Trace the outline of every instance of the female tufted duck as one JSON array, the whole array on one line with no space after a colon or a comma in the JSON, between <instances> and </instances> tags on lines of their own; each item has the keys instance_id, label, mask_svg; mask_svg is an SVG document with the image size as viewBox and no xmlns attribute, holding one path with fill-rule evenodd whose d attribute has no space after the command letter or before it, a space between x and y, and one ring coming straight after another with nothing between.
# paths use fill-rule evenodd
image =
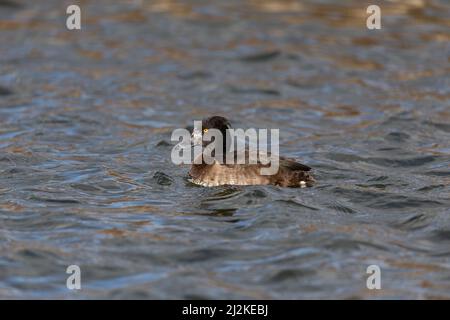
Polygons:
<instances>
[{"instance_id":1,"label":"female tufted duck","mask_svg":"<svg viewBox=\"0 0 450 320\"><path fill-rule=\"evenodd\" d=\"M279 157L278 169L276 173L271 175L262 175L260 169L266 167L270 167L271 164L263 164L259 161L255 164L248 163L249 152L247 147L245 151L246 160L244 164L236 164L236 161L229 165L224 159L221 164L216 158L212 164L207 164L203 160L198 164L193 164L190 170L189 174L193 183L204 186L235 185L275 185L283 187L302 187L311 186L315 181L309 172L311 168L298 162L294 159ZM202 120L202 128L201 135L203 147L206 147L210 142L203 141L203 134L210 129L217 129L223 134L223 146L225 151L223 152L222 159L226 158L227 149L229 148L230 138L227 129L231 129L230 123L226 118L218 116L215 116ZM236 159L236 150L232 158Z\"/></svg>"}]
</instances>

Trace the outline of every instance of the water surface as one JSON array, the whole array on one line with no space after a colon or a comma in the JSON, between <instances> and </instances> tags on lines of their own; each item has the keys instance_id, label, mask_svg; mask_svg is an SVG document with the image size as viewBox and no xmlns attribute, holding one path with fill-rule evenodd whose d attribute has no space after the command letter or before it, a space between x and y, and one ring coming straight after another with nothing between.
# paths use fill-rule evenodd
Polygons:
<instances>
[{"instance_id":1,"label":"water surface","mask_svg":"<svg viewBox=\"0 0 450 320\"><path fill-rule=\"evenodd\" d=\"M16 1L0 1L0 298L140 298L217 298L221 299L378 298L450 298L450 46L450 4L446 1L382 1L382 30L369 31L365 26L367 1L113 1L79 1L82 11L82 31L68 31L65 27L65 8L74 1ZM227 115L235 127L280 128L280 152L313 167L318 183L314 188L291 189L268 186L201 188L186 181L188 167L171 164L171 130L192 125L193 121L212 114ZM82 291L71 291L66 288L66 267L75 264L82 269ZM382 290L366 289L366 268L373 263L382 269Z\"/></svg>"}]
</instances>

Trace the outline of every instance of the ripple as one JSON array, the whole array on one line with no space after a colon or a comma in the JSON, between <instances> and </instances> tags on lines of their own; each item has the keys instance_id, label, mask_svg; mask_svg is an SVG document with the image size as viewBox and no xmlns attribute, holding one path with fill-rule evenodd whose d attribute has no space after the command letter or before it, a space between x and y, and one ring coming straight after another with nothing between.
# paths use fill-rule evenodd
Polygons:
<instances>
[{"instance_id":1,"label":"ripple","mask_svg":"<svg viewBox=\"0 0 450 320\"><path fill-rule=\"evenodd\" d=\"M384 192L365 191L346 189L337 186L333 191L334 193L345 197L356 203L363 204L368 207L383 209L400 209L426 207L440 207L444 204L440 201L423 198L410 197L403 195Z\"/></svg>"},{"instance_id":2,"label":"ripple","mask_svg":"<svg viewBox=\"0 0 450 320\"><path fill-rule=\"evenodd\" d=\"M178 78L182 79L183 80L203 79L211 78L212 76L212 74L210 72L201 70L196 70L198 71L181 72L183 73L178 74Z\"/></svg>"},{"instance_id":3,"label":"ripple","mask_svg":"<svg viewBox=\"0 0 450 320\"><path fill-rule=\"evenodd\" d=\"M450 216L448 72L448 28L448 2L393 1L385 2L383 14L410 17L400 22L394 19L384 21L383 36L368 37L360 22L366 19L358 1L295 2L281 1L206 2L202 1L116 1L105 9L101 2L89 1L89 27L97 32L86 32L83 37L69 37L69 32L54 32L54 0L28 1L23 12L14 9L20 1L0 0L0 40L1 46L0 83L0 298L72 299L75 295L64 287L67 265L80 264L83 276L83 289L75 294L80 299L138 298L167 299L322 299L326 298L385 299L418 299L449 296L449 230ZM188 166L176 166L170 160L170 131L191 125L193 120L217 114L229 117L236 128L280 128L280 154L295 157L311 167L318 184L306 189L254 186L202 188L187 182ZM366 267L373 263L382 267L383 289L375 293L365 290Z\"/></svg>"},{"instance_id":4,"label":"ripple","mask_svg":"<svg viewBox=\"0 0 450 320\"><path fill-rule=\"evenodd\" d=\"M45 198L37 196L31 196L30 199L35 201L42 202L52 203L59 204L79 204L80 202L80 201L72 199L61 199Z\"/></svg>"},{"instance_id":5,"label":"ripple","mask_svg":"<svg viewBox=\"0 0 450 320\"><path fill-rule=\"evenodd\" d=\"M173 183L173 179L168 175L162 172L156 172L153 176L153 177L158 185L164 186L168 186L172 184Z\"/></svg>"},{"instance_id":6,"label":"ripple","mask_svg":"<svg viewBox=\"0 0 450 320\"><path fill-rule=\"evenodd\" d=\"M239 60L246 62L263 62L274 59L275 58L279 56L280 56L281 52L277 50L271 50L269 51L259 52L246 55L239 57Z\"/></svg>"},{"instance_id":7,"label":"ripple","mask_svg":"<svg viewBox=\"0 0 450 320\"><path fill-rule=\"evenodd\" d=\"M419 166L436 161L440 159L438 156L425 156L417 157L406 159L396 159L376 157L370 157L364 158L360 156L348 154L343 154L331 153L328 157L333 160L341 162L364 162L373 164L384 167L415 167Z\"/></svg>"},{"instance_id":8,"label":"ripple","mask_svg":"<svg viewBox=\"0 0 450 320\"><path fill-rule=\"evenodd\" d=\"M287 200L275 200L278 202L285 203L289 205L294 205L294 206L303 208L315 211L319 210L321 209L308 205L307 205L303 203L297 199L289 199Z\"/></svg>"},{"instance_id":9,"label":"ripple","mask_svg":"<svg viewBox=\"0 0 450 320\"><path fill-rule=\"evenodd\" d=\"M347 214L354 214L357 212L349 207L345 206L341 204L335 204L333 205L329 205L328 208L333 209L333 210Z\"/></svg>"},{"instance_id":10,"label":"ripple","mask_svg":"<svg viewBox=\"0 0 450 320\"><path fill-rule=\"evenodd\" d=\"M424 123L431 126L432 126L438 129L439 130L443 131L447 133L450 133L450 125L445 123L427 122Z\"/></svg>"},{"instance_id":11,"label":"ripple","mask_svg":"<svg viewBox=\"0 0 450 320\"><path fill-rule=\"evenodd\" d=\"M446 177L450 176L450 171L426 171L425 174L431 176Z\"/></svg>"},{"instance_id":12,"label":"ripple","mask_svg":"<svg viewBox=\"0 0 450 320\"><path fill-rule=\"evenodd\" d=\"M251 94L272 95L280 95L279 91L273 88L267 87L257 87L243 86L229 85L228 88L231 93L240 94Z\"/></svg>"},{"instance_id":13,"label":"ripple","mask_svg":"<svg viewBox=\"0 0 450 320\"><path fill-rule=\"evenodd\" d=\"M12 90L5 87L0 86L0 96L8 96L13 94L14 92Z\"/></svg>"},{"instance_id":14,"label":"ripple","mask_svg":"<svg viewBox=\"0 0 450 320\"><path fill-rule=\"evenodd\" d=\"M415 230L423 228L429 225L429 218L427 215L421 214L417 214L401 222L395 224L395 227L405 230Z\"/></svg>"},{"instance_id":15,"label":"ripple","mask_svg":"<svg viewBox=\"0 0 450 320\"><path fill-rule=\"evenodd\" d=\"M275 274L268 279L268 282L279 283L285 281L291 281L300 278L306 278L306 279L310 277L316 273L316 271L311 269L285 269L283 270L277 271Z\"/></svg>"}]
</instances>

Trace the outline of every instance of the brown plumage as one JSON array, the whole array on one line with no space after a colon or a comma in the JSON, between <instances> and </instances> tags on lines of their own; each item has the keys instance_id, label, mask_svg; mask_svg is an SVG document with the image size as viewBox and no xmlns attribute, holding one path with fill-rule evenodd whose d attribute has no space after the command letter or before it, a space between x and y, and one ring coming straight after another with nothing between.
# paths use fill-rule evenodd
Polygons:
<instances>
[{"instance_id":1,"label":"brown plumage","mask_svg":"<svg viewBox=\"0 0 450 320\"><path fill-rule=\"evenodd\" d=\"M279 157L279 167L277 172L272 175L261 175L260 169L266 167L270 167L270 164L263 165L259 160L256 164L248 164L249 152L246 150L245 156L246 164L220 164L217 160L212 164L200 163L202 164L193 164L189 173L192 182L199 185L206 186L233 185L275 185L283 187L302 187L311 186L315 180L309 172L311 168L298 162L291 158ZM222 117L215 116L202 121L202 128L216 128L223 132L223 136L226 137L225 130L231 127L228 120ZM233 157L237 158L236 151ZM224 144L226 149L226 140Z\"/></svg>"}]
</instances>

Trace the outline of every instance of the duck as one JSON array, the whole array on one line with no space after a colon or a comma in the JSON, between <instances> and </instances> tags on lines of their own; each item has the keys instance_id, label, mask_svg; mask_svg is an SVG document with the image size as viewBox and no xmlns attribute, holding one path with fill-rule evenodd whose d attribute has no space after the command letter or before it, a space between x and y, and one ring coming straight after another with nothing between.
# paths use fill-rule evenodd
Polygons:
<instances>
[{"instance_id":1,"label":"duck","mask_svg":"<svg viewBox=\"0 0 450 320\"><path fill-rule=\"evenodd\" d=\"M267 175L261 174L261 169L266 168L271 166L271 162L263 164L258 157L256 163L249 163L248 159L250 152L248 148L245 149L245 163L241 164L234 161L230 163L226 161L228 153L230 159L237 159L237 151L229 151L230 137L228 130L232 128L230 121L226 118L221 116L211 116L202 120L202 128L200 133L194 129L192 136L193 145L201 144L204 149L214 141L206 141L202 138L208 130L213 129L220 131L223 137L223 147L225 151L217 155L220 159L216 158L212 161L207 162L202 159L199 161L194 161L189 172L189 181L197 185L208 187L227 185L233 186L240 185L273 185L283 187L310 187L314 184L315 180L310 172L312 168L299 162L292 158L278 156L278 169L273 174ZM271 155L268 151L267 156ZM213 157L216 155L212 153Z\"/></svg>"}]
</instances>

